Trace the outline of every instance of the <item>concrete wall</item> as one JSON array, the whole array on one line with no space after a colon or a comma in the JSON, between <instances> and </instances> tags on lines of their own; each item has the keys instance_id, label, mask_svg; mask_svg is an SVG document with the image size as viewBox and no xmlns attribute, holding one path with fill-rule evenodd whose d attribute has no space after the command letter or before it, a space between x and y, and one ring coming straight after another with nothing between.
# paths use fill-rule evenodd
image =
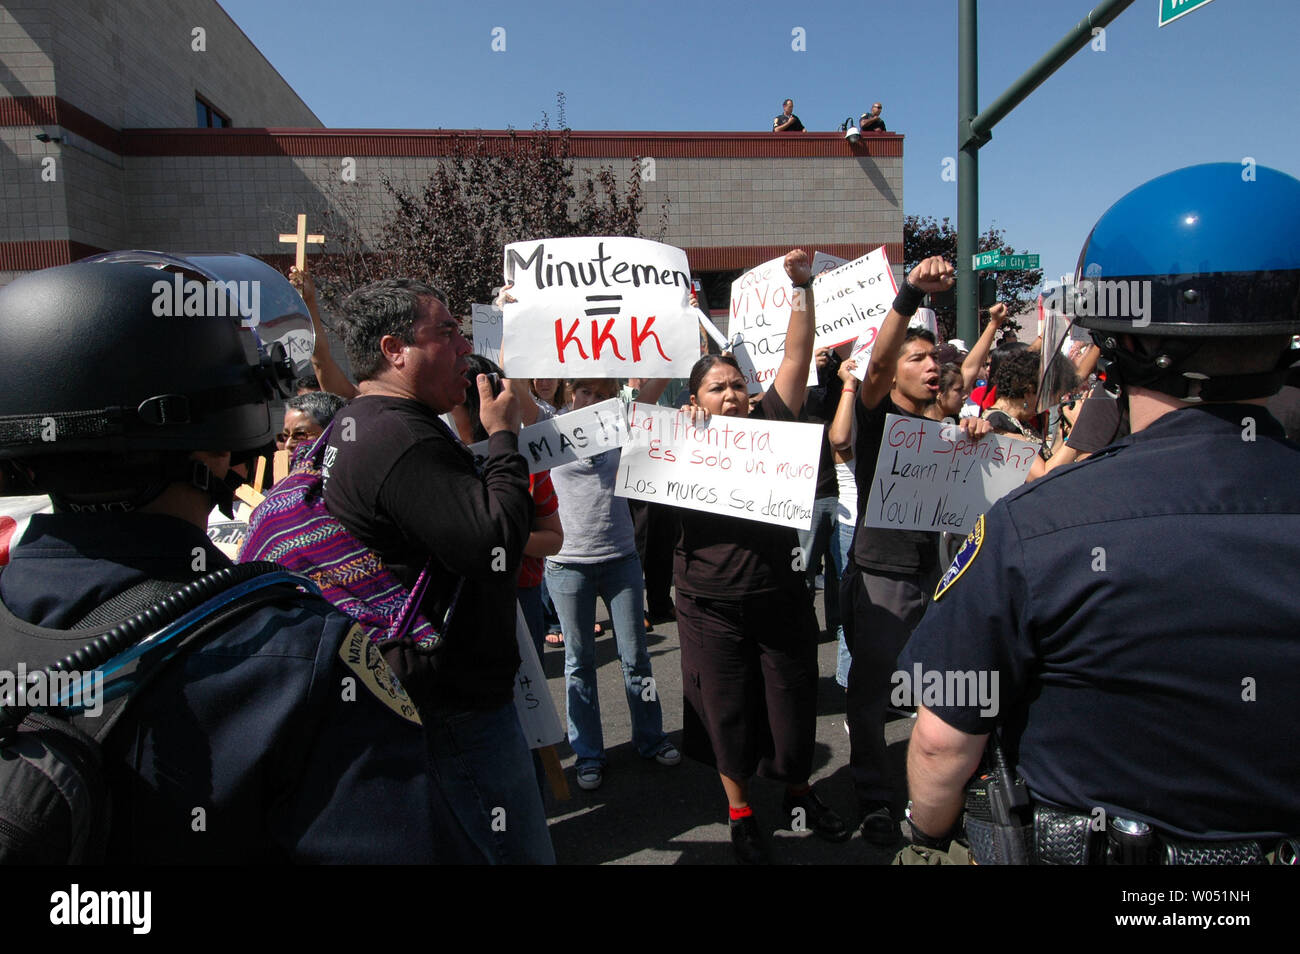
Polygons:
<instances>
[{"instance_id":1,"label":"concrete wall","mask_svg":"<svg viewBox=\"0 0 1300 954\"><path fill-rule=\"evenodd\" d=\"M290 230L297 212L309 212L309 228L321 228L319 213L328 205L355 215L354 224L369 241L377 237L392 204L379 180L382 174L411 191L418 191L439 160L431 158L356 157L356 182L342 182L339 157L200 157L127 157L126 162L127 218L131 243L151 247L232 249L262 255L286 252L275 233ZM643 233L654 234L658 228L661 202L669 198L666 243L686 247L897 242L902 238L902 158L834 158L784 159L657 159L655 180L644 182ZM577 166L608 163L622 181L632 169L632 160L580 160Z\"/></svg>"}]
</instances>

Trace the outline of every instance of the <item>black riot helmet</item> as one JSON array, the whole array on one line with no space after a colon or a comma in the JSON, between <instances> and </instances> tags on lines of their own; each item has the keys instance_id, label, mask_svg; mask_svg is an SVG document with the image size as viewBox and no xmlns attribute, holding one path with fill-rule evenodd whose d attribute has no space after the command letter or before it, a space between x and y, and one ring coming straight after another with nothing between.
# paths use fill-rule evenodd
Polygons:
<instances>
[{"instance_id":1,"label":"black riot helmet","mask_svg":"<svg viewBox=\"0 0 1300 954\"><path fill-rule=\"evenodd\" d=\"M310 320L301 297L278 271L251 257L232 253L181 255L134 251L110 253L25 275L0 290L0 365L6 369L5 387L0 390L0 463L5 493L49 493L56 502L77 509L133 509L153 499L172 481L193 482L228 509L233 485L219 486L204 466L187 460L191 451L229 451L236 461L271 445L276 431L268 402L287 396L313 345Z\"/></svg>"}]
</instances>

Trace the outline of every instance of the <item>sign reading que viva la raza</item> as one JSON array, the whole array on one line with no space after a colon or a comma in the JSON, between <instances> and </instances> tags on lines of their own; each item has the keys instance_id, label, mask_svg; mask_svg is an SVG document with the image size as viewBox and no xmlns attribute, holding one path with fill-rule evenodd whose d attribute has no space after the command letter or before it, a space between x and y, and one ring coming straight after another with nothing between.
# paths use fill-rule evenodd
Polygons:
<instances>
[{"instance_id":1,"label":"sign reading que viva la raza","mask_svg":"<svg viewBox=\"0 0 1300 954\"><path fill-rule=\"evenodd\" d=\"M690 272L684 250L660 243L627 237L579 237L512 243L504 248L504 278L513 284L510 294L517 300L503 307L503 348L509 377L686 377L701 351L697 317L690 305Z\"/></svg>"}]
</instances>

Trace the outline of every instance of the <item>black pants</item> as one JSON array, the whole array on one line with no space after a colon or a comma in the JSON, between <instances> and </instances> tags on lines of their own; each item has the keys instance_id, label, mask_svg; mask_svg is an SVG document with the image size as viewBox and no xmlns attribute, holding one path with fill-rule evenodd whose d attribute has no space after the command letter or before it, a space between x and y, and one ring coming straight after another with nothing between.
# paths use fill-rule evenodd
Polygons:
<instances>
[{"instance_id":1,"label":"black pants","mask_svg":"<svg viewBox=\"0 0 1300 954\"><path fill-rule=\"evenodd\" d=\"M683 748L688 756L717 768L731 779L744 780L755 774L796 785L806 782L811 774L815 746L817 693L817 622L811 600L801 586L788 592L751 595L739 600L717 600L677 593L677 602L684 702Z\"/></svg>"},{"instance_id":2,"label":"black pants","mask_svg":"<svg viewBox=\"0 0 1300 954\"><path fill-rule=\"evenodd\" d=\"M845 637L852 659L847 688L846 715L851 744L850 768L859 803L892 802L894 787L884 735L886 712L893 686L892 676L897 669L897 659L922 616L935 586L936 570L907 574L864 569L851 562L841 582L841 604Z\"/></svg>"}]
</instances>

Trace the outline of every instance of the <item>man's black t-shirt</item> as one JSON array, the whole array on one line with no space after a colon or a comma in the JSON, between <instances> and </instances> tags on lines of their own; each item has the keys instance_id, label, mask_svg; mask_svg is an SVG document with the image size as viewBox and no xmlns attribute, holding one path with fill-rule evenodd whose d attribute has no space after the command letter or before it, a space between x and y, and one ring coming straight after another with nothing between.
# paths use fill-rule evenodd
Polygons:
<instances>
[{"instance_id":1,"label":"man's black t-shirt","mask_svg":"<svg viewBox=\"0 0 1300 954\"><path fill-rule=\"evenodd\" d=\"M515 633L515 580L532 523L533 509L526 462L517 452L517 435L504 430L491 436L481 478L476 472L472 456L428 407L414 400L374 395L357 397L337 413L324 458L326 506L345 528L374 550L407 587L412 587L432 552L429 586L420 610L437 626L443 619L461 577L465 582L445 629L443 645L432 654L403 646L384 654L416 703L461 708L492 708L510 702L519 661Z\"/></svg>"},{"instance_id":2,"label":"man's black t-shirt","mask_svg":"<svg viewBox=\"0 0 1300 954\"><path fill-rule=\"evenodd\" d=\"M858 478L858 525L853 546L853 559L858 566L865 569L899 573L929 572L938 564L938 533L888 529L864 526L875 469L884 434L886 415L891 414L917 418L922 416L902 411L887 394L878 406L868 411L858 399L855 405L857 436L854 449Z\"/></svg>"},{"instance_id":3,"label":"man's black t-shirt","mask_svg":"<svg viewBox=\"0 0 1300 954\"><path fill-rule=\"evenodd\" d=\"M805 131L805 128L797 116L792 114L793 122L787 127L782 132L798 132ZM774 127L786 121L787 117L782 114L774 118Z\"/></svg>"},{"instance_id":4,"label":"man's black t-shirt","mask_svg":"<svg viewBox=\"0 0 1300 954\"><path fill-rule=\"evenodd\" d=\"M795 529L751 520L683 508L679 510L682 531L675 550L674 578L677 591L689 595L733 600L745 595L798 589L803 586L803 571L794 570L798 539ZM795 417L773 388L769 388L758 407L748 416L752 419L794 421Z\"/></svg>"}]
</instances>

